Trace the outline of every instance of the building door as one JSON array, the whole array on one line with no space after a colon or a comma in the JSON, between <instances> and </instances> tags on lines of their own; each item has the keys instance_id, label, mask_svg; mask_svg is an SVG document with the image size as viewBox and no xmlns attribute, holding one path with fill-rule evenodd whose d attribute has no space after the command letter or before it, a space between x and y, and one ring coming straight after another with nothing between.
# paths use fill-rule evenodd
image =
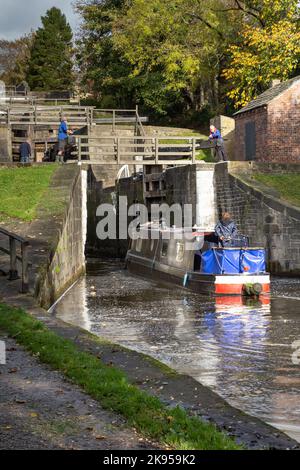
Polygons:
<instances>
[{"instance_id":1,"label":"building door","mask_svg":"<svg viewBox=\"0 0 300 470\"><path fill-rule=\"evenodd\" d=\"M254 160L256 155L256 129L255 122L249 122L245 124L245 156L247 161L252 160Z\"/></svg>"}]
</instances>

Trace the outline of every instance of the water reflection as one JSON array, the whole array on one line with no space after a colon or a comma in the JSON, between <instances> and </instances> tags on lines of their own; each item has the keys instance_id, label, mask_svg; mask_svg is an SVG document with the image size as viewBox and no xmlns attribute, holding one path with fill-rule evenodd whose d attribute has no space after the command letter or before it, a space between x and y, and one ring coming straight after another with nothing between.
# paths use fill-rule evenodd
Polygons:
<instances>
[{"instance_id":1,"label":"water reflection","mask_svg":"<svg viewBox=\"0 0 300 470\"><path fill-rule=\"evenodd\" d=\"M89 274L72 289L55 308L55 313L65 321L78 325L92 332L136 350L150 354L178 370L193 377L211 388L233 405L278 427L300 441L300 366L292 363L292 343L300 338L300 280L275 280L271 299L266 298L263 302L244 302L238 298L220 298L213 300L176 288L164 287L129 275L117 264L98 264L91 264Z\"/></svg>"}]
</instances>

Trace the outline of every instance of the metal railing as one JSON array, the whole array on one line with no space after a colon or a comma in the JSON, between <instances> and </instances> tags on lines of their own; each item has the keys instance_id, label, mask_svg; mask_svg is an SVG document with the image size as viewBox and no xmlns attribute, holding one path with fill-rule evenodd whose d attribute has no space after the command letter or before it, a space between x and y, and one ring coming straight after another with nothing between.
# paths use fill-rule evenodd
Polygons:
<instances>
[{"instance_id":1,"label":"metal railing","mask_svg":"<svg viewBox=\"0 0 300 470\"><path fill-rule=\"evenodd\" d=\"M194 137L170 136L159 137L147 136L115 137L96 137L79 135L75 136L79 164L84 160L88 160L88 163L102 165L112 164L121 165L133 165L137 164L144 165L184 165L196 163L199 151L203 149L214 149L217 144Z\"/></svg>"},{"instance_id":2,"label":"metal railing","mask_svg":"<svg viewBox=\"0 0 300 470\"><path fill-rule=\"evenodd\" d=\"M9 238L9 249L0 246L0 251L1 251L10 256L10 261L9 280L12 281L16 280L20 278L18 272L17 261L21 262L21 292L26 294L29 290L29 265L28 254L29 242L23 238L4 229L0 228L0 234L1 234ZM20 250L21 254L20 257L17 253L17 243L21 244L20 245Z\"/></svg>"}]
</instances>

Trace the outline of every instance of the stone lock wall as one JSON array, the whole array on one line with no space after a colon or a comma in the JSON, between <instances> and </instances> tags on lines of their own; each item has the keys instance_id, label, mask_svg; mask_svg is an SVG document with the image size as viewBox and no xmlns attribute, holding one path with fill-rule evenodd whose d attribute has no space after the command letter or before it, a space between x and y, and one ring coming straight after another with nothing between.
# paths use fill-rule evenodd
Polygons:
<instances>
[{"instance_id":1,"label":"stone lock wall","mask_svg":"<svg viewBox=\"0 0 300 470\"><path fill-rule=\"evenodd\" d=\"M180 204L183 209L185 204L193 204L193 214L192 212L193 226L196 222L196 207L195 203L197 195L196 174L196 165L186 165L188 166L174 167L176 168L167 169L165 173L165 179L166 195L165 200L167 204L171 206L174 204Z\"/></svg>"},{"instance_id":2,"label":"stone lock wall","mask_svg":"<svg viewBox=\"0 0 300 470\"><path fill-rule=\"evenodd\" d=\"M40 304L45 308L49 308L65 291L69 287L85 272L85 254L87 210L87 173L79 167L70 192L70 199L58 238L58 242L50 257L48 265L37 281L36 292Z\"/></svg>"},{"instance_id":3,"label":"stone lock wall","mask_svg":"<svg viewBox=\"0 0 300 470\"><path fill-rule=\"evenodd\" d=\"M217 165L215 172L215 182L217 205L219 216L225 211L229 211L236 222L241 233L249 236L251 246L261 246L266 248L268 253L268 268L272 274L295 275L300 275L300 210L272 196L261 191L249 183L244 181L241 172L241 176L235 172L227 171L227 165ZM281 169L278 166L277 171Z\"/></svg>"},{"instance_id":4,"label":"stone lock wall","mask_svg":"<svg viewBox=\"0 0 300 470\"><path fill-rule=\"evenodd\" d=\"M102 204L109 204L114 206L118 215L118 196L127 196L128 200L128 206L136 202L143 202L143 181L134 177L120 179L119 182L116 181L118 173L122 167L117 165L84 165L88 171L87 198L87 230L86 257L121 258L126 256L128 245L128 240L112 240L108 239L104 240L99 239L96 232L97 225L100 221L102 217L97 216L97 209ZM129 170L132 174L135 168L130 165Z\"/></svg>"},{"instance_id":5,"label":"stone lock wall","mask_svg":"<svg viewBox=\"0 0 300 470\"><path fill-rule=\"evenodd\" d=\"M166 202L170 205L176 203L184 207L185 204L192 204L192 225L196 225L209 231L214 229L216 222L216 210L214 184L214 174L215 164L195 164L172 168L165 171Z\"/></svg>"},{"instance_id":6,"label":"stone lock wall","mask_svg":"<svg viewBox=\"0 0 300 470\"><path fill-rule=\"evenodd\" d=\"M87 232L86 255L88 257L97 257L118 258L118 244L116 240L99 240L97 236L96 229L97 225L101 218L97 216L97 210L100 204L109 204L116 205L116 192L115 181L119 167L115 165L87 165L88 173L87 196Z\"/></svg>"}]
</instances>

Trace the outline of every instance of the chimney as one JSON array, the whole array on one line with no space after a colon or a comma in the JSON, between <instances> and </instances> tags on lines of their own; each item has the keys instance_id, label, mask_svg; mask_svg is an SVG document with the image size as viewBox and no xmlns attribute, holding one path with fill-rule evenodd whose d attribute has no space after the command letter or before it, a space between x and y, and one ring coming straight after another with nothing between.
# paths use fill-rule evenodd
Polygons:
<instances>
[{"instance_id":1,"label":"chimney","mask_svg":"<svg viewBox=\"0 0 300 470\"><path fill-rule=\"evenodd\" d=\"M271 87L274 87L280 84L281 82L281 80L279 79L273 79L271 82Z\"/></svg>"}]
</instances>

